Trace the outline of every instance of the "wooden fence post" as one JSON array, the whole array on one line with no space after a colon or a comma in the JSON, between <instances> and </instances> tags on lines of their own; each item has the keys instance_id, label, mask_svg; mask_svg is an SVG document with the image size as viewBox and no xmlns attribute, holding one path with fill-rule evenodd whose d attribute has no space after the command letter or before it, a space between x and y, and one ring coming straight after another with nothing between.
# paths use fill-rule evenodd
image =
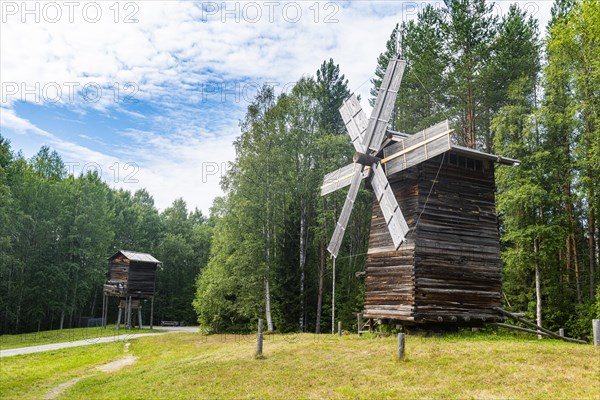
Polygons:
<instances>
[{"instance_id":1,"label":"wooden fence post","mask_svg":"<svg viewBox=\"0 0 600 400\"><path fill-rule=\"evenodd\" d=\"M600 346L600 320L598 319L593 319L592 323L593 325L593 338L594 346L596 347Z\"/></svg>"},{"instance_id":2,"label":"wooden fence post","mask_svg":"<svg viewBox=\"0 0 600 400\"><path fill-rule=\"evenodd\" d=\"M398 361L402 361L404 359L405 345L405 334L403 333L398 333Z\"/></svg>"},{"instance_id":3,"label":"wooden fence post","mask_svg":"<svg viewBox=\"0 0 600 400\"><path fill-rule=\"evenodd\" d=\"M340 321L338 321L338 335L341 336L342 336L342 322Z\"/></svg>"},{"instance_id":4,"label":"wooden fence post","mask_svg":"<svg viewBox=\"0 0 600 400\"><path fill-rule=\"evenodd\" d=\"M257 344L257 348L256 355L258 356L262 356L263 348L263 331L262 333L263 325L263 320L259 318L258 323Z\"/></svg>"},{"instance_id":5,"label":"wooden fence post","mask_svg":"<svg viewBox=\"0 0 600 400\"><path fill-rule=\"evenodd\" d=\"M357 315L358 319L358 336L361 336L361 332L363 323L363 315L362 313L358 313Z\"/></svg>"},{"instance_id":6,"label":"wooden fence post","mask_svg":"<svg viewBox=\"0 0 600 400\"><path fill-rule=\"evenodd\" d=\"M560 328L559 331L559 336L563 337L565 336L564 332L564 328Z\"/></svg>"}]
</instances>

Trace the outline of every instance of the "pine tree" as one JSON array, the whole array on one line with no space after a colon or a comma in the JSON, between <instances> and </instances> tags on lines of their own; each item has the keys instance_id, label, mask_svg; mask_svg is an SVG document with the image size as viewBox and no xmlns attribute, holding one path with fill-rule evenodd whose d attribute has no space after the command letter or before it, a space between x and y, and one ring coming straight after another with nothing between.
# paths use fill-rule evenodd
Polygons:
<instances>
[{"instance_id":1,"label":"pine tree","mask_svg":"<svg viewBox=\"0 0 600 400\"><path fill-rule=\"evenodd\" d=\"M491 45L496 33L497 18L493 14L493 5L482 0L445 0L446 7L443 28L444 33L447 38L447 46L449 58L449 98L451 113L458 118L456 125L459 142L472 148L481 146L488 140L485 136L489 130L488 126L489 122L483 115L484 111L482 104L485 96L484 89L484 77L482 73L491 57Z\"/></svg>"}]
</instances>

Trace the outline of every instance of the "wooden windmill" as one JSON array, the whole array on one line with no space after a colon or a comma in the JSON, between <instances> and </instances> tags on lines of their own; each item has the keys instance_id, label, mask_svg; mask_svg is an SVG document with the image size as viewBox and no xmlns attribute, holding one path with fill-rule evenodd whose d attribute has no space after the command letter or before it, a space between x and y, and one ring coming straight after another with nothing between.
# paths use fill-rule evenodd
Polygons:
<instances>
[{"instance_id":1,"label":"wooden windmill","mask_svg":"<svg viewBox=\"0 0 600 400\"><path fill-rule=\"evenodd\" d=\"M353 94L339 109L355 149L354 163L326 175L321 190L322 196L346 186L350 188L328 248L333 257L337 257L353 205L362 179L368 179L375 195L365 276L365 317L403 324L457 324L470 325L503 320L493 308L501 306L501 271L499 237L495 207L494 162L515 166L518 161L500 157L452 144L448 121L444 121L413 135L407 135L387 129L405 67L405 61L396 56L388 66L369 120Z\"/></svg>"}]
</instances>

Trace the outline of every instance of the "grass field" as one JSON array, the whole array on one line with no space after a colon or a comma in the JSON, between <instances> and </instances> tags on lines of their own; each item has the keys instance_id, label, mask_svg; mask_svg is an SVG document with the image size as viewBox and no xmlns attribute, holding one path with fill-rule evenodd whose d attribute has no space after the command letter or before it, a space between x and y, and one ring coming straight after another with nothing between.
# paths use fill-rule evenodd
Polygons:
<instances>
[{"instance_id":1,"label":"grass field","mask_svg":"<svg viewBox=\"0 0 600 400\"><path fill-rule=\"evenodd\" d=\"M136 333L146 333L157 332L157 329L152 330L148 329L136 329L128 330L124 329L116 330L115 325L110 325L105 328L94 327L92 328L79 328L58 330L54 330L14 335L0 335L0 350L41 345L53 343L68 342L80 340L91 340L101 337L124 335Z\"/></svg>"},{"instance_id":2,"label":"grass field","mask_svg":"<svg viewBox=\"0 0 600 400\"><path fill-rule=\"evenodd\" d=\"M217 335L205 336L198 333L179 333L136 339L127 342L102 344L0 359L1 398L10 399L39 399L51 394L60 399L77 399L236 398L326 399L333 398L383 398L538 399L600 399L600 351L589 345L578 345L555 341L482 334L470 334L440 337L407 337L406 361L396 361L396 340L393 336L384 338L301 334L266 336L264 346L264 358L258 360L254 355L256 343L253 336ZM127 357L135 360L134 364L109 372L102 372L98 366ZM55 389L67 381L63 391Z\"/></svg>"}]
</instances>

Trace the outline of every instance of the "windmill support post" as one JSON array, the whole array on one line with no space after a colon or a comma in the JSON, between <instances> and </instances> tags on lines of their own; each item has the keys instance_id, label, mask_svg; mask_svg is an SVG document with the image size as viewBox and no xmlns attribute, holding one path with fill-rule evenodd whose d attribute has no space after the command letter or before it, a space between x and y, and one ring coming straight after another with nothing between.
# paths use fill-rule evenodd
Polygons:
<instances>
[{"instance_id":1,"label":"windmill support post","mask_svg":"<svg viewBox=\"0 0 600 400\"><path fill-rule=\"evenodd\" d=\"M256 355L258 356L262 356L263 350L263 323L262 319L259 319L258 322L257 343L257 348Z\"/></svg>"},{"instance_id":2,"label":"windmill support post","mask_svg":"<svg viewBox=\"0 0 600 400\"><path fill-rule=\"evenodd\" d=\"M363 315L362 313L358 313L357 315L358 321L358 336L361 336L362 332L363 322Z\"/></svg>"},{"instance_id":3,"label":"windmill support post","mask_svg":"<svg viewBox=\"0 0 600 400\"><path fill-rule=\"evenodd\" d=\"M561 336L549 330L544 328L524 319L504 310L498 307L495 307L495 310L501 314L514 320L536 329L528 333L533 333L558 339L573 343L586 344L586 341L565 337L561 337ZM495 325L510 329L514 329L514 325L500 324L495 324ZM516 329L517 330L522 330L526 328Z\"/></svg>"},{"instance_id":4,"label":"windmill support post","mask_svg":"<svg viewBox=\"0 0 600 400\"><path fill-rule=\"evenodd\" d=\"M518 331L523 332L539 335L546 337L551 337L550 335L544 332L539 331L521 327L519 326L501 323L492 323L491 325L499 327Z\"/></svg>"},{"instance_id":5,"label":"windmill support post","mask_svg":"<svg viewBox=\"0 0 600 400\"><path fill-rule=\"evenodd\" d=\"M405 334L403 333L398 333L398 361L402 361L404 359L405 347Z\"/></svg>"},{"instance_id":6,"label":"windmill support post","mask_svg":"<svg viewBox=\"0 0 600 400\"><path fill-rule=\"evenodd\" d=\"M338 335L341 336L342 336L342 322L340 321L338 321Z\"/></svg>"}]
</instances>

